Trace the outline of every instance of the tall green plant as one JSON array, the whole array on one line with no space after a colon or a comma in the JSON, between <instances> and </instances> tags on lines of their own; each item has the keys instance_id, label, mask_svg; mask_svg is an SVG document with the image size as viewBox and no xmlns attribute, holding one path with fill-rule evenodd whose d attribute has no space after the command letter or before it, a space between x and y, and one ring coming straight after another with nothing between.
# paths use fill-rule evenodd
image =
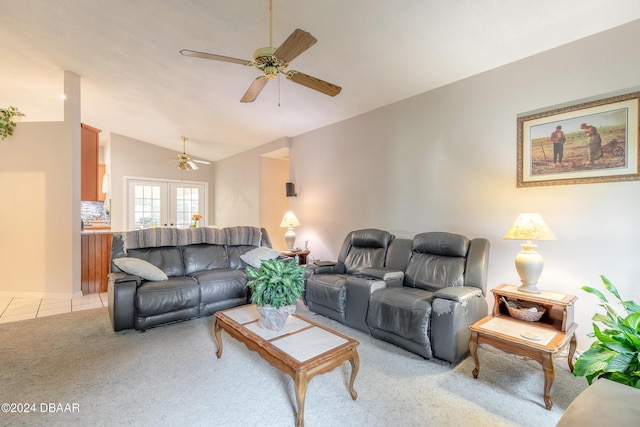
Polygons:
<instances>
[{"instance_id":1,"label":"tall green plant","mask_svg":"<svg viewBox=\"0 0 640 427\"><path fill-rule=\"evenodd\" d=\"M640 361L639 357L640 345L640 306L631 300L623 301L614 285L605 276L600 276L606 290L614 295L626 312L626 317L620 316L602 292L585 285L582 289L599 297L602 302L600 306L606 310L605 314L596 313L593 317L593 321L603 324L605 328L601 329L597 324L593 323L594 332L588 335L597 339L576 361L573 373L577 376L585 376L590 385L595 378L604 378L640 389Z\"/></svg>"},{"instance_id":2,"label":"tall green plant","mask_svg":"<svg viewBox=\"0 0 640 427\"><path fill-rule=\"evenodd\" d=\"M0 137L4 140L8 136L13 135L13 131L16 124L13 117L21 117L25 115L18 111L17 107L10 106L6 109L0 109Z\"/></svg>"},{"instance_id":3,"label":"tall green plant","mask_svg":"<svg viewBox=\"0 0 640 427\"><path fill-rule=\"evenodd\" d=\"M259 306L270 305L277 309L282 306L294 304L295 300L301 297L304 286L304 267L295 264L293 260L289 261L275 260L263 260L259 269L255 269L249 265L245 270L250 279L246 286L250 288L252 292L251 297L251 302Z\"/></svg>"}]
</instances>

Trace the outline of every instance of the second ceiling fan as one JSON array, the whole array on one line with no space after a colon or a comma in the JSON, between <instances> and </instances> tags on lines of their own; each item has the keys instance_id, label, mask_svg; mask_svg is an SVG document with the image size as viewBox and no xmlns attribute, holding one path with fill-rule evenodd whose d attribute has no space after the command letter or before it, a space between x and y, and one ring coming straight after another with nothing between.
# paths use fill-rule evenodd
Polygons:
<instances>
[{"instance_id":1,"label":"second ceiling fan","mask_svg":"<svg viewBox=\"0 0 640 427\"><path fill-rule=\"evenodd\" d=\"M272 47L272 0L270 0L269 10L270 20L270 46L257 49L254 53L254 59L250 61L231 57L184 49L180 51L181 55L233 63L248 66L252 66L262 71L263 75L256 78L239 102L247 103L255 100L269 80L276 78L279 74L283 74L290 80L296 83L320 92L330 96L335 96L340 93L341 87L295 70L288 70L289 63L317 42L317 39L307 32L297 28L278 48Z\"/></svg>"}]
</instances>

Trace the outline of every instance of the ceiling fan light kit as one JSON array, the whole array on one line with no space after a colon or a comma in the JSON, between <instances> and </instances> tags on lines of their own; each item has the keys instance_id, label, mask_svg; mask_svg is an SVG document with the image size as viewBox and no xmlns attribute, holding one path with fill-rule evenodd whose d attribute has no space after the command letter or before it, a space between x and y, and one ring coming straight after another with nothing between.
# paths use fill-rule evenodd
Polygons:
<instances>
[{"instance_id":1,"label":"ceiling fan light kit","mask_svg":"<svg viewBox=\"0 0 640 427\"><path fill-rule=\"evenodd\" d=\"M254 53L252 61L185 49L181 50L180 54L197 58L228 62L248 66L252 66L262 71L263 75L255 79L244 94L240 101L244 103L253 102L265 87L269 80L276 78L279 74L283 74L293 82L333 97L340 93L341 87L295 70L286 71L290 62L316 43L317 39L309 33L297 28L278 48L270 47L259 48ZM270 18L270 45L272 38L272 32L271 1L269 10Z\"/></svg>"},{"instance_id":2,"label":"ceiling fan light kit","mask_svg":"<svg viewBox=\"0 0 640 427\"><path fill-rule=\"evenodd\" d=\"M186 141L189 139L185 136L182 136L181 138L183 142L183 152L177 154L178 164L178 168L181 170L197 170L198 168L196 163L206 164L210 164L210 162L205 160L193 159L192 156L186 153Z\"/></svg>"}]
</instances>

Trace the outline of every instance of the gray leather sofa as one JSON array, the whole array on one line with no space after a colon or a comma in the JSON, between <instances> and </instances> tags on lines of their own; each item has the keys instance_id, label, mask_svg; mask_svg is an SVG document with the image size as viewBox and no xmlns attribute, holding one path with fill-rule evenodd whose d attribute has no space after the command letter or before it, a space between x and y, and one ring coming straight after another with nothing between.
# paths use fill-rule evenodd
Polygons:
<instances>
[{"instance_id":1,"label":"gray leather sofa","mask_svg":"<svg viewBox=\"0 0 640 427\"><path fill-rule=\"evenodd\" d=\"M218 311L248 303L247 277L243 269L248 265L240 258L243 254L260 246L272 247L266 229L242 226L240 227L216 228L207 227L186 229L160 228L113 234L108 290L109 312L114 331L133 328L142 331L162 324L210 315ZM114 264L114 260L123 257L137 258L146 261L164 272L168 279L155 281L124 272Z\"/></svg>"},{"instance_id":2,"label":"gray leather sofa","mask_svg":"<svg viewBox=\"0 0 640 427\"><path fill-rule=\"evenodd\" d=\"M489 313L485 296L490 242L483 238L470 239L458 234L442 232L430 232L418 234L412 239L397 238L384 230L366 229L349 233L342 246L335 265L310 265L306 271L304 300L310 310L369 333L376 338L387 341L427 358L436 358L455 363L468 353L469 326Z\"/></svg>"}]
</instances>

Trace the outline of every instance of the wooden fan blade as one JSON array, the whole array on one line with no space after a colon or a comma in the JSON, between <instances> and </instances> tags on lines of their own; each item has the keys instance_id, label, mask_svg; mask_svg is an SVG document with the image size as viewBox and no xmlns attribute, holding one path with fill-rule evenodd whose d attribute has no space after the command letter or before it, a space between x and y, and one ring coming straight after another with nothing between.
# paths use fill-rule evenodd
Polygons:
<instances>
[{"instance_id":1,"label":"wooden fan blade","mask_svg":"<svg viewBox=\"0 0 640 427\"><path fill-rule=\"evenodd\" d=\"M301 54L317 42L317 39L309 33L297 28L278 48L274 53L274 56L285 63L289 62Z\"/></svg>"},{"instance_id":2,"label":"wooden fan blade","mask_svg":"<svg viewBox=\"0 0 640 427\"><path fill-rule=\"evenodd\" d=\"M187 56L205 59L221 61L226 62L235 63L243 65L252 65L251 61L235 58L219 55L183 49L179 51L183 56Z\"/></svg>"},{"instance_id":3,"label":"wooden fan blade","mask_svg":"<svg viewBox=\"0 0 640 427\"><path fill-rule=\"evenodd\" d=\"M292 70L286 73L286 77L290 80L294 82L320 92L333 97L340 93L342 88L341 87L327 82L312 76L296 71Z\"/></svg>"},{"instance_id":4,"label":"wooden fan blade","mask_svg":"<svg viewBox=\"0 0 640 427\"><path fill-rule=\"evenodd\" d=\"M203 160L197 159L192 159L193 162L197 163L204 164L208 165L212 163L211 162Z\"/></svg>"},{"instance_id":5,"label":"wooden fan blade","mask_svg":"<svg viewBox=\"0 0 640 427\"><path fill-rule=\"evenodd\" d=\"M257 97L266 85L268 83L268 79L264 76L259 76L261 77L256 78L247 90L239 102L246 103L253 102Z\"/></svg>"}]
</instances>

